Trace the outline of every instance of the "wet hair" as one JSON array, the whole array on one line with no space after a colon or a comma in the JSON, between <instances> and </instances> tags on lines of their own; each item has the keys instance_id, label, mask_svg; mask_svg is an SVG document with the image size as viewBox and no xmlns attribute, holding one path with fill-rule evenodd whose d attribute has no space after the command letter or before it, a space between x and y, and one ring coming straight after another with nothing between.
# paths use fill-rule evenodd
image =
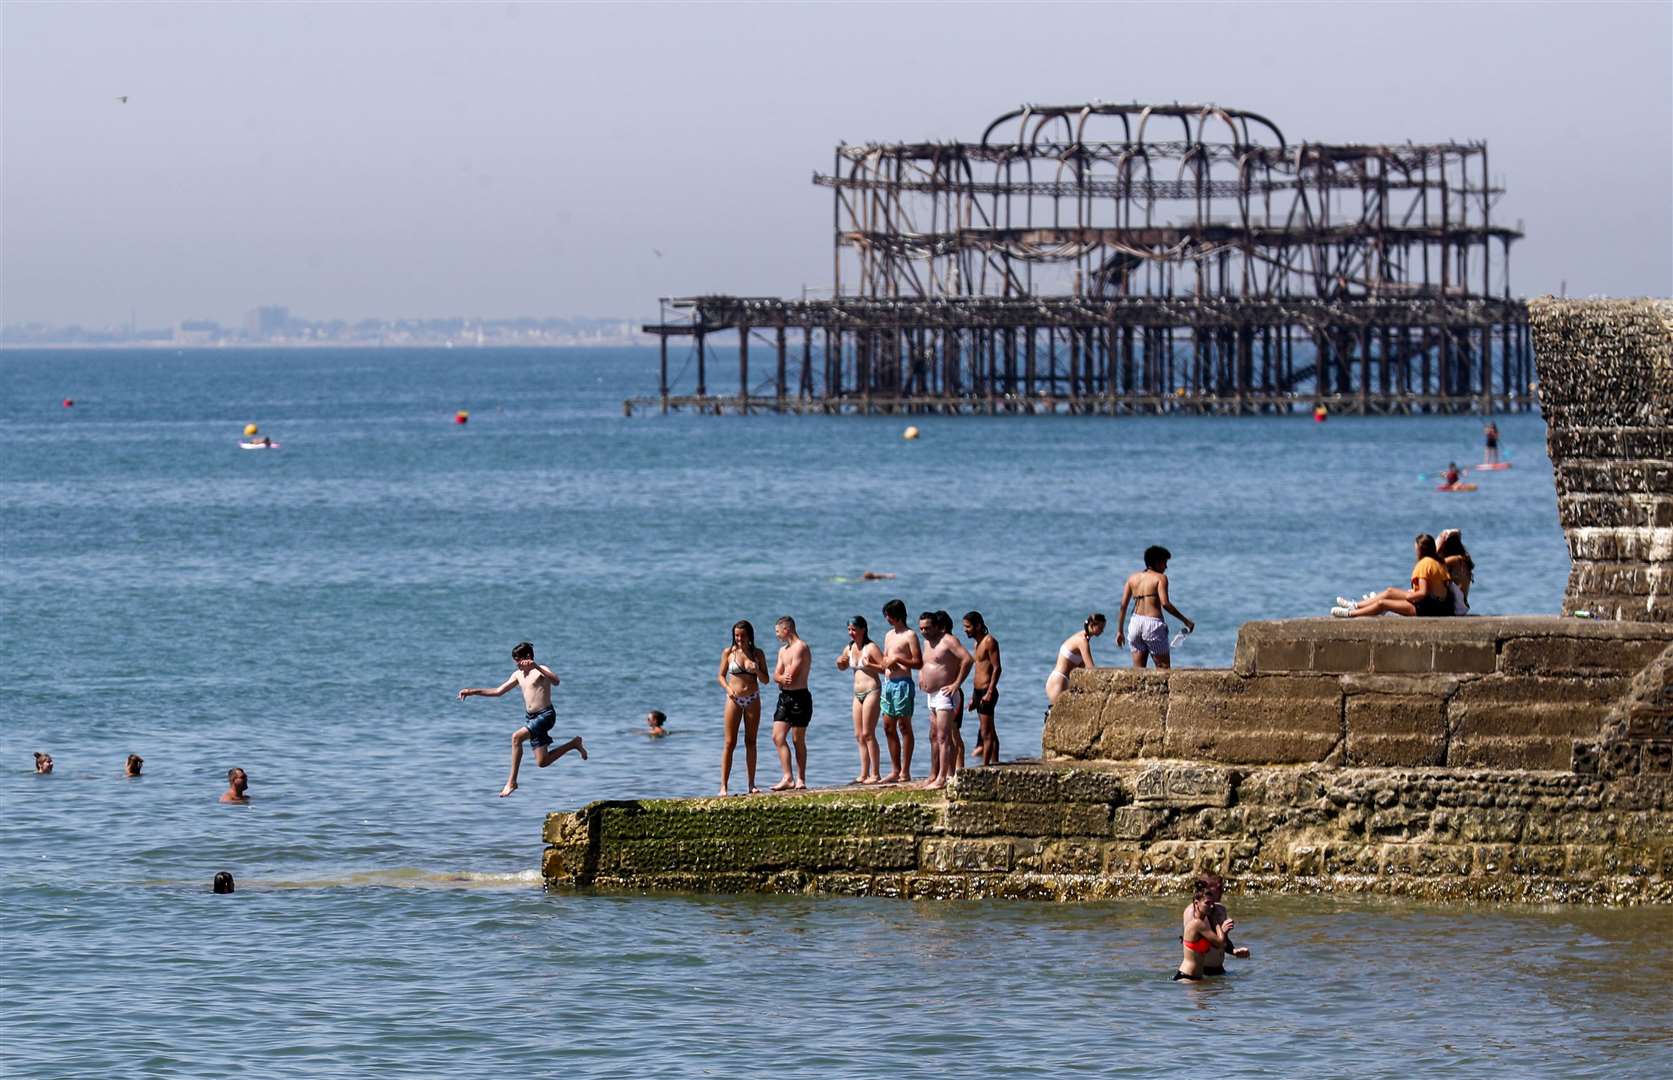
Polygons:
<instances>
[{"instance_id":1,"label":"wet hair","mask_svg":"<svg viewBox=\"0 0 1673 1080\"><path fill-rule=\"evenodd\" d=\"M1475 566L1461 539L1461 531L1457 529L1444 530L1437 544L1437 557L1444 559L1461 556L1467 569L1473 578Z\"/></svg>"},{"instance_id":2,"label":"wet hair","mask_svg":"<svg viewBox=\"0 0 1673 1080\"><path fill-rule=\"evenodd\" d=\"M215 894L230 894L235 892L235 885L233 877L230 872L221 871L214 876L212 888Z\"/></svg>"},{"instance_id":3,"label":"wet hair","mask_svg":"<svg viewBox=\"0 0 1673 1080\"><path fill-rule=\"evenodd\" d=\"M234 775L244 771L238 767L232 767L227 770L227 778L230 785L233 781ZM247 773L246 776L247 781Z\"/></svg>"},{"instance_id":4,"label":"wet hair","mask_svg":"<svg viewBox=\"0 0 1673 1080\"><path fill-rule=\"evenodd\" d=\"M43 773L50 772L52 768L52 760L50 755L40 752L33 752L35 767L37 773Z\"/></svg>"},{"instance_id":5,"label":"wet hair","mask_svg":"<svg viewBox=\"0 0 1673 1080\"><path fill-rule=\"evenodd\" d=\"M755 649L755 633L752 623L747 620L740 620L732 626L732 639L728 645L736 643L737 631L742 630L747 640L747 648L751 650Z\"/></svg>"},{"instance_id":6,"label":"wet hair","mask_svg":"<svg viewBox=\"0 0 1673 1080\"><path fill-rule=\"evenodd\" d=\"M963 616L963 621L974 627L986 630L985 620L979 611L972 610Z\"/></svg>"},{"instance_id":7,"label":"wet hair","mask_svg":"<svg viewBox=\"0 0 1673 1080\"><path fill-rule=\"evenodd\" d=\"M870 642L867 620L863 616L855 614L848 621L848 625L860 631L860 640L856 643L863 647Z\"/></svg>"},{"instance_id":8,"label":"wet hair","mask_svg":"<svg viewBox=\"0 0 1673 1080\"><path fill-rule=\"evenodd\" d=\"M666 721L666 714L660 710L650 710L647 717L652 720L655 726L662 726Z\"/></svg>"},{"instance_id":9,"label":"wet hair","mask_svg":"<svg viewBox=\"0 0 1673 1080\"><path fill-rule=\"evenodd\" d=\"M1107 626L1107 618L1102 612L1095 612L1088 615L1083 624L1083 630L1089 633L1094 625L1103 625Z\"/></svg>"},{"instance_id":10,"label":"wet hair","mask_svg":"<svg viewBox=\"0 0 1673 1080\"><path fill-rule=\"evenodd\" d=\"M125 761L125 771L130 775L138 775L143 765L143 760L138 754L129 754Z\"/></svg>"},{"instance_id":11,"label":"wet hair","mask_svg":"<svg viewBox=\"0 0 1673 1080\"><path fill-rule=\"evenodd\" d=\"M905 621L907 617L907 609L903 601L899 599L891 599L882 608L882 614L887 618L900 621Z\"/></svg>"},{"instance_id":12,"label":"wet hair","mask_svg":"<svg viewBox=\"0 0 1673 1080\"><path fill-rule=\"evenodd\" d=\"M785 626L793 633L796 628L795 620L789 615L785 615L778 618L775 622L775 626Z\"/></svg>"},{"instance_id":13,"label":"wet hair","mask_svg":"<svg viewBox=\"0 0 1673 1080\"><path fill-rule=\"evenodd\" d=\"M523 641L513 647L511 654L514 661L530 660L534 660L534 649L531 642Z\"/></svg>"},{"instance_id":14,"label":"wet hair","mask_svg":"<svg viewBox=\"0 0 1673 1080\"><path fill-rule=\"evenodd\" d=\"M1159 572L1159 566L1171 559L1171 551L1159 545L1153 545L1146 548L1143 554L1143 560L1147 569Z\"/></svg>"},{"instance_id":15,"label":"wet hair","mask_svg":"<svg viewBox=\"0 0 1673 1080\"><path fill-rule=\"evenodd\" d=\"M1436 554L1436 546L1434 538L1428 533L1419 533L1414 539L1417 549L1418 558L1434 558Z\"/></svg>"}]
</instances>

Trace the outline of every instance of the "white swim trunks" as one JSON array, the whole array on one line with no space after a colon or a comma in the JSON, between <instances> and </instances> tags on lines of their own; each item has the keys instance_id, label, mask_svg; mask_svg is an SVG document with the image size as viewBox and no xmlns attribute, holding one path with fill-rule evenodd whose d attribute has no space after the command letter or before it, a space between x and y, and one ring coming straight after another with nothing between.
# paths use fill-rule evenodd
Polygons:
<instances>
[{"instance_id":1,"label":"white swim trunks","mask_svg":"<svg viewBox=\"0 0 1673 1080\"><path fill-rule=\"evenodd\" d=\"M950 687L928 693L928 706L931 711L944 712L955 712L960 708L957 700L958 688Z\"/></svg>"},{"instance_id":2,"label":"white swim trunks","mask_svg":"<svg viewBox=\"0 0 1673 1080\"><path fill-rule=\"evenodd\" d=\"M1170 656L1170 649L1167 625L1162 619L1135 614L1130 619L1127 629L1128 645L1133 651L1146 653L1153 656L1166 657Z\"/></svg>"}]
</instances>

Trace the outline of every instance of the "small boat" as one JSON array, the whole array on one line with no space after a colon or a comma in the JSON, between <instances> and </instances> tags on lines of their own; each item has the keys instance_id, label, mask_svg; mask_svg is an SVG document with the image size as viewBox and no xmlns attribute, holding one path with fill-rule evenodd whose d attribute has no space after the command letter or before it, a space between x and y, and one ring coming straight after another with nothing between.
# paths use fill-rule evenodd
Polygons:
<instances>
[{"instance_id":1,"label":"small boat","mask_svg":"<svg viewBox=\"0 0 1673 1080\"><path fill-rule=\"evenodd\" d=\"M1459 482L1452 484L1440 484L1434 489L1441 492L1473 492L1478 490L1478 485L1474 483Z\"/></svg>"},{"instance_id":2,"label":"small boat","mask_svg":"<svg viewBox=\"0 0 1673 1080\"><path fill-rule=\"evenodd\" d=\"M239 444L240 448L246 450L256 450L277 449L281 447L281 443L269 440L241 440Z\"/></svg>"},{"instance_id":3,"label":"small boat","mask_svg":"<svg viewBox=\"0 0 1673 1080\"><path fill-rule=\"evenodd\" d=\"M1498 471L1512 468L1512 463L1508 461L1501 461L1499 462L1478 464L1473 467L1477 471Z\"/></svg>"}]
</instances>

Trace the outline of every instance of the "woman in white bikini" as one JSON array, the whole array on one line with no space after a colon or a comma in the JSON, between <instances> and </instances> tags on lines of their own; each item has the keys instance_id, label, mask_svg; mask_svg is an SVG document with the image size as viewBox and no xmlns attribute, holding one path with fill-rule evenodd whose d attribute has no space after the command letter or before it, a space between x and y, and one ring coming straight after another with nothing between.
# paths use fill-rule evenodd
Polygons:
<instances>
[{"instance_id":1,"label":"woman in white bikini","mask_svg":"<svg viewBox=\"0 0 1673 1080\"><path fill-rule=\"evenodd\" d=\"M855 738L860 752L861 770L854 782L861 784L881 783L880 764L880 747L876 735L881 703L880 681L885 661L880 647L869 638L867 621L857 614L849 620L847 628L850 642L835 660L838 670L850 670L854 673L852 712Z\"/></svg>"},{"instance_id":2,"label":"woman in white bikini","mask_svg":"<svg viewBox=\"0 0 1673 1080\"><path fill-rule=\"evenodd\" d=\"M1106 627L1106 617L1101 613L1093 613L1083 622L1083 630L1068 637L1060 647L1053 672L1048 676L1045 687L1049 703L1054 703L1068 684L1069 673L1077 668L1084 667L1090 669L1096 667L1090 647L1091 638L1102 635Z\"/></svg>"},{"instance_id":3,"label":"woman in white bikini","mask_svg":"<svg viewBox=\"0 0 1673 1080\"><path fill-rule=\"evenodd\" d=\"M732 627L732 644L721 653L718 681L727 694L724 715L725 739L721 763L722 775L719 796L727 796L733 756L741 723L744 731L748 792L752 794L760 792L755 782L757 759L757 736L760 718L760 681L769 671L763 651L756 646L752 624L746 620L741 620Z\"/></svg>"}]
</instances>

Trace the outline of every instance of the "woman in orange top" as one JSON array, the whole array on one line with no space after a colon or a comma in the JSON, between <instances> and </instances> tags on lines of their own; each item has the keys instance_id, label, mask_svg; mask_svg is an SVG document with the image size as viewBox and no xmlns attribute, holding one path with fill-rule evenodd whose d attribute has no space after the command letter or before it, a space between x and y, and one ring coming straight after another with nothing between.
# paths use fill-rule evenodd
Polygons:
<instances>
[{"instance_id":1,"label":"woman in orange top","mask_svg":"<svg viewBox=\"0 0 1673 1080\"><path fill-rule=\"evenodd\" d=\"M1229 933L1236 925L1235 920L1227 919L1215 926L1210 917L1214 906L1207 883L1199 878L1195 886L1192 905L1184 911L1181 940L1184 949L1181 963L1172 976L1173 981L1198 982L1204 978L1204 956L1212 948L1227 949L1229 941Z\"/></svg>"},{"instance_id":2,"label":"woman in orange top","mask_svg":"<svg viewBox=\"0 0 1673 1080\"><path fill-rule=\"evenodd\" d=\"M1451 579L1446 569L1436 557L1437 551L1434 538L1426 533L1419 533L1414 541L1417 560L1412 571L1410 589L1391 588L1368 598L1353 607L1339 606L1332 608L1331 615L1342 618L1375 616L1386 612L1407 616L1435 617L1454 615L1454 607L1449 587Z\"/></svg>"}]
</instances>

